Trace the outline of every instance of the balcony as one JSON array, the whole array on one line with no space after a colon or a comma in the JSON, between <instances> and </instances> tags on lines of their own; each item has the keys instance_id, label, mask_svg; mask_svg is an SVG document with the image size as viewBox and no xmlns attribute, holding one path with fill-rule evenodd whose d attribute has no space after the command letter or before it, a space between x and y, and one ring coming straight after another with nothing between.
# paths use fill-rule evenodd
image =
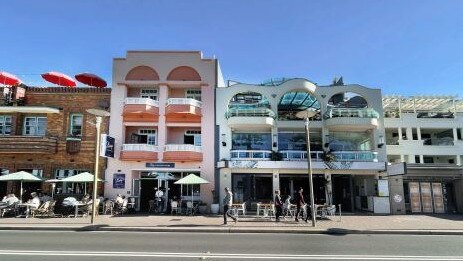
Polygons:
<instances>
[{"instance_id":1,"label":"balcony","mask_svg":"<svg viewBox=\"0 0 463 261\"><path fill-rule=\"evenodd\" d=\"M199 162L203 160L203 155L202 151L201 146L197 146L189 144L169 144L165 146L165 150L163 156L163 161L166 162L170 161L175 162Z\"/></svg>"},{"instance_id":2,"label":"balcony","mask_svg":"<svg viewBox=\"0 0 463 261\"><path fill-rule=\"evenodd\" d=\"M251 108L231 108L225 115L228 120L228 126L231 128L268 128L274 126L275 113L271 110L267 108L258 108L255 107Z\"/></svg>"},{"instance_id":3,"label":"balcony","mask_svg":"<svg viewBox=\"0 0 463 261\"><path fill-rule=\"evenodd\" d=\"M123 111L123 118L124 122L158 122L159 114L159 105L158 101L147 98L134 98L130 97L125 99Z\"/></svg>"},{"instance_id":4,"label":"balcony","mask_svg":"<svg viewBox=\"0 0 463 261\"><path fill-rule=\"evenodd\" d=\"M454 138L452 137L447 137L443 138L431 138L423 139L423 145L428 146L454 146Z\"/></svg>"},{"instance_id":5,"label":"balcony","mask_svg":"<svg viewBox=\"0 0 463 261\"><path fill-rule=\"evenodd\" d=\"M57 152L57 148L58 142L56 138L53 138L41 136L0 136L0 153L15 154L50 154L54 154Z\"/></svg>"},{"instance_id":6,"label":"balcony","mask_svg":"<svg viewBox=\"0 0 463 261\"><path fill-rule=\"evenodd\" d=\"M201 108L202 106L202 102L194 99L188 98L171 98L167 100L166 109L166 122L172 122L193 123L197 123L201 122L202 112Z\"/></svg>"},{"instance_id":7,"label":"balcony","mask_svg":"<svg viewBox=\"0 0 463 261\"><path fill-rule=\"evenodd\" d=\"M158 159L158 147L154 145L144 144L123 144L122 150L120 155L120 159L124 161L157 161Z\"/></svg>"},{"instance_id":8,"label":"balcony","mask_svg":"<svg viewBox=\"0 0 463 261\"><path fill-rule=\"evenodd\" d=\"M272 151L262 150L232 150L230 151L231 155L231 160L270 160L271 158Z\"/></svg>"},{"instance_id":9,"label":"balcony","mask_svg":"<svg viewBox=\"0 0 463 261\"><path fill-rule=\"evenodd\" d=\"M331 110L327 111L324 115L326 125L332 130L356 130L373 129L378 127L378 121L379 115L374 109L368 108L357 108L353 109L349 108L332 108Z\"/></svg>"},{"instance_id":10,"label":"balcony","mask_svg":"<svg viewBox=\"0 0 463 261\"><path fill-rule=\"evenodd\" d=\"M335 151L331 153L335 156L335 161L347 161L352 162L356 161L365 162L378 162L378 152L372 151Z\"/></svg>"},{"instance_id":11,"label":"balcony","mask_svg":"<svg viewBox=\"0 0 463 261\"><path fill-rule=\"evenodd\" d=\"M280 152L284 161L298 161L307 160L307 152L305 151L291 150L285 150ZM323 151L311 151L311 160L316 161L321 161L323 158Z\"/></svg>"}]
</instances>

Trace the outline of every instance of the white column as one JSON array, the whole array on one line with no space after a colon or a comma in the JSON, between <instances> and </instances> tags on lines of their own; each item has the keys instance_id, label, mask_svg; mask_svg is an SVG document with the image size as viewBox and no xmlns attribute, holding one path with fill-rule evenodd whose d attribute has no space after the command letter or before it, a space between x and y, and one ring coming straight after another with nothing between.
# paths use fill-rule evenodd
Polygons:
<instances>
[{"instance_id":1,"label":"white column","mask_svg":"<svg viewBox=\"0 0 463 261\"><path fill-rule=\"evenodd\" d=\"M276 190L280 190L280 184L279 175L279 171L278 169L274 169L272 175L272 189L273 187L272 196L273 194L272 200L273 200L275 196L275 192Z\"/></svg>"},{"instance_id":2,"label":"white column","mask_svg":"<svg viewBox=\"0 0 463 261\"><path fill-rule=\"evenodd\" d=\"M424 155L419 155L419 163L424 163Z\"/></svg>"},{"instance_id":3,"label":"white column","mask_svg":"<svg viewBox=\"0 0 463 261\"><path fill-rule=\"evenodd\" d=\"M400 158L401 162L405 162L405 157L402 153L400 156Z\"/></svg>"},{"instance_id":4,"label":"white column","mask_svg":"<svg viewBox=\"0 0 463 261\"><path fill-rule=\"evenodd\" d=\"M398 131L399 140L402 140L403 135L402 132L402 128L400 127L399 126Z\"/></svg>"},{"instance_id":5,"label":"white column","mask_svg":"<svg viewBox=\"0 0 463 261\"><path fill-rule=\"evenodd\" d=\"M460 166L462 165L461 156L462 155L457 155L456 158L456 164Z\"/></svg>"},{"instance_id":6,"label":"white column","mask_svg":"<svg viewBox=\"0 0 463 261\"><path fill-rule=\"evenodd\" d=\"M456 142L458 140L457 129L458 128L453 128L453 133L454 141Z\"/></svg>"},{"instance_id":7,"label":"white column","mask_svg":"<svg viewBox=\"0 0 463 261\"><path fill-rule=\"evenodd\" d=\"M159 152L161 152L162 153L158 153L159 157L159 161L163 161L163 154L164 148L167 142L167 137L166 118L165 114L166 108L166 104L168 97L168 86L166 85L160 85L159 88L159 114L158 129L158 133L157 135Z\"/></svg>"},{"instance_id":8,"label":"white column","mask_svg":"<svg viewBox=\"0 0 463 261\"><path fill-rule=\"evenodd\" d=\"M407 140L413 140L413 137L412 128L406 128L406 134Z\"/></svg>"},{"instance_id":9,"label":"white column","mask_svg":"<svg viewBox=\"0 0 463 261\"><path fill-rule=\"evenodd\" d=\"M417 127L417 136L418 140L421 140L421 128L419 127Z\"/></svg>"},{"instance_id":10,"label":"white column","mask_svg":"<svg viewBox=\"0 0 463 261\"><path fill-rule=\"evenodd\" d=\"M416 163L415 160L415 155L411 154L409 154L408 157L408 163Z\"/></svg>"}]
</instances>

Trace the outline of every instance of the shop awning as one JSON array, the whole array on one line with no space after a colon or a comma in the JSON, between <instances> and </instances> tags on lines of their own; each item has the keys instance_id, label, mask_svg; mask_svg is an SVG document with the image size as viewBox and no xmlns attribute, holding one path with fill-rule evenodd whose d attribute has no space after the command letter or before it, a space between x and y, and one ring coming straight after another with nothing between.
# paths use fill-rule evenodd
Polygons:
<instances>
[{"instance_id":1,"label":"shop awning","mask_svg":"<svg viewBox=\"0 0 463 261\"><path fill-rule=\"evenodd\" d=\"M60 113L59 109L50 107L34 106L0 106L0 113Z\"/></svg>"}]
</instances>

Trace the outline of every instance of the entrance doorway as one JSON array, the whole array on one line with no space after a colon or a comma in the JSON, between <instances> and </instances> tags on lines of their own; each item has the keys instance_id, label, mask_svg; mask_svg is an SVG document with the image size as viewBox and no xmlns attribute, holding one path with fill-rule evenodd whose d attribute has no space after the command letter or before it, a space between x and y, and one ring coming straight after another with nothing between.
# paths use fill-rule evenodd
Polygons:
<instances>
[{"instance_id":1,"label":"entrance doorway","mask_svg":"<svg viewBox=\"0 0 463 261\"><path fill-rule=\"evenodd\" d=\"M282 198L285 199L289 194L292 198L292 201L294 201L299 188L303 188L303 192L304 198L306 202L310 202L310 184L308 175L300 175L280 174L280 187ZM325 183L325 179L323 175L313 175L314 200L315 204L323 204L326 202Z\"/></svg>"},{"instance_id":2,"label":"entrance doorway","mask_svg":"<svg viewBox=\"0 0 463 261\"><path fill-rule=\"evenodd\" d=\"M332 186L333 200L333 204L337 206L339 204L341 204L343 210L352 211L353 211L352 200L353 202L353 197L351 189L352 181L352 177L349 175L332 175Z\"/></svg>"},{"instance_id":3,"label":"entrance doorway","mask_svg":"<svg viewBox=\"0 0 463 261\"><path fill-rule=\"evenodd\" d=\"M234 194L234 203L246 203L247 209L254 208L255 203L260 202L264 203L268 203L272 201L273 191L272 174L232 174L232 183L233 185L232 190Z\"/></svg>"}]
</instances>

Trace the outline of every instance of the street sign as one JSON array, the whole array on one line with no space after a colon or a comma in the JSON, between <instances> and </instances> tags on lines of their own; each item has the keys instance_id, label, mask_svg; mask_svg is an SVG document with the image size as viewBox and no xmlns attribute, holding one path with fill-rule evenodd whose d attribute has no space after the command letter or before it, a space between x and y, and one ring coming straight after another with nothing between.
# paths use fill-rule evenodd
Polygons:
<instances>
[{"instance_id":1,"label":"street sign","mask_svg":"<svg viewBox=\"0 0 463 261\"><path fill-rule=\"evenodd\" d=\"M114 138L109 136L106 134L102 134L101 137L100 156L105 157L109 157L114 158L115 139Z\"/></svg>"},{"instance_id":2,"label":"street sign","mask_svg":"<svg viewBox=\"0 0 463 261\"><path fill-rule=\"evenodd\" d=\"M147 162L145 166L148 168L175 168L175 163L153 163Z\"/></svg>"}]
</instances>

